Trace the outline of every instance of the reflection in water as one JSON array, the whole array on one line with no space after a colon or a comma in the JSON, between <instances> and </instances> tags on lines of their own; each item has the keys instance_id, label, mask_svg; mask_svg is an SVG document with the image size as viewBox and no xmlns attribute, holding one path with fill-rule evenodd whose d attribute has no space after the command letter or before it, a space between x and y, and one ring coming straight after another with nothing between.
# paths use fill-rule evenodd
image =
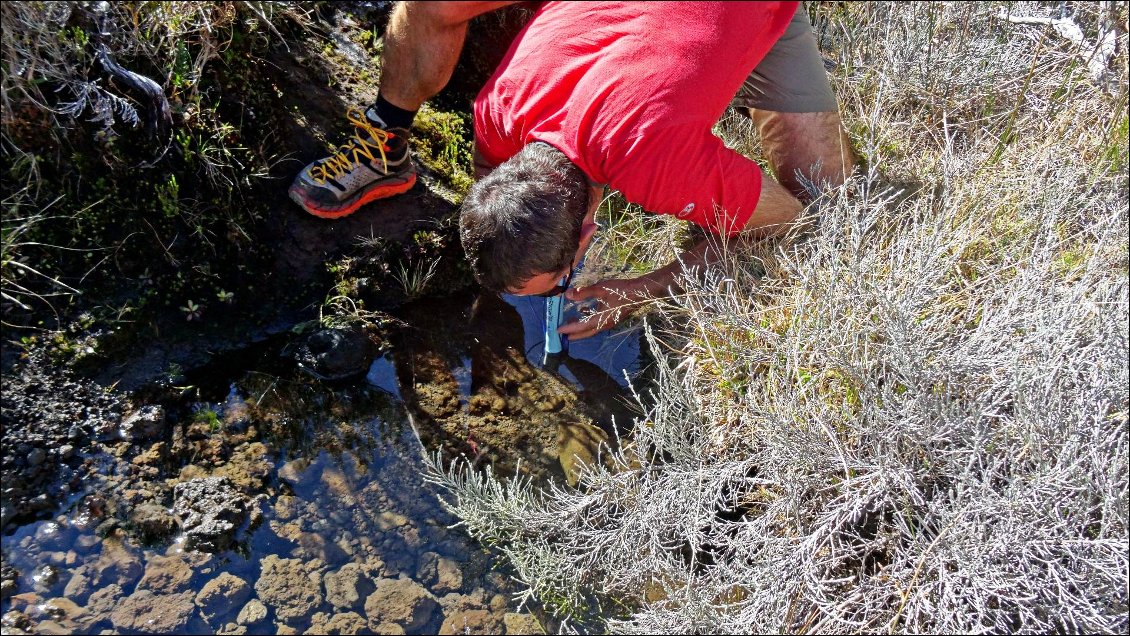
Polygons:
<instances>
[{"instance_id":1,"label":"reflection in water","mask_svg":"<svg viewBox=\"0 0 1130 636\"><path fill-rule=\"evenodd\" d=\"M422 302L408 309L404 321L413 326L400 334L393 353L400 390L426 447L444 449L449 456L463 455L475 462L489 461L499 475L520 473L538 478L558 478L575 484L578 459L591 463L599 454L601 445L617 438L612 426L630 423L633 412L625 391L627 380L639 374L639 331L604 333L575 343L549 368L541 368L544 306L545 299L481 294L461 312L451 312L451 300ZM389 381L370 370L369 381L388 385Z\"/></svg>"}]
</instances>

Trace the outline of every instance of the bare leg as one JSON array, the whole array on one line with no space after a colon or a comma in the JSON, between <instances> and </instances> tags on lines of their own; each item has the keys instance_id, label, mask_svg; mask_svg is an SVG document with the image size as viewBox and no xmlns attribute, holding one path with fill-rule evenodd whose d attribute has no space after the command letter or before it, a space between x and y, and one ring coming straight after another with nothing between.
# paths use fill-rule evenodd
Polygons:
<instances>
[{"instance_id":1,"label":"bare leg","mask_svg":"<svg viewBox=\"0 0 1130 636\"><path fill-rule=\"evenodd\" d=\"M785 113L750 108L750 115L759 127L764 153L780 183L801 200L810 200L811 196L797 176L798 172L818 187L841 185L855 168L855 159L838 112Z\"/></svg>"},{"instance_id":2,"label":"bare leg","mask_svg":"<svg viewBox=\"0 0 1130 636\"><path fill-rule=\"evenodd\" d=\"M511 1L475 1L471 2L401 2L395 7L386 31L381 76L381 95L393 105L408 111L417 111L424 102L442 90L450 79L462 49L470 20L478 15L515 3Z\"/></svg>"}]
</instances>

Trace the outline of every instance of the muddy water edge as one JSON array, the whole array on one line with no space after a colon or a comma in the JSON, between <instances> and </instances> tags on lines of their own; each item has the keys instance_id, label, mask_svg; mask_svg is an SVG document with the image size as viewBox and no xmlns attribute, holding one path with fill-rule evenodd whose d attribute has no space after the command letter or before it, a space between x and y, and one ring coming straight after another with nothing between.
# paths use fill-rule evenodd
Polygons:
<instances>
[{"instance_id":1,"label":"muddy water edge","mask_svg":"<svg viewBox=\"0 0 1130 636\"><path fill-rule=\"evenodd\" d=\"M579 461L598 461L598 451L634 413L623 391L624 378L640 373L639 332L624 332L578 350L557 368L543 369L528 310L497 298L465 294L403 306L394 327L367 339L372 347L349 378L317 379L295 361L310 335L288 332L214 359L168 384L126 397L60 370L33 354L5 384L4 453L22 469L20 484L5 484L5 498L40 492L25 508L4 508L2 613L5 633L476 633L540 633L554 625L534 607L520 607L511 599L519 589L502 559L467 536L421 478L421 453L440 449L506 475L519 471L536 479L573 482Z\"/></svg>"}]
</instances>

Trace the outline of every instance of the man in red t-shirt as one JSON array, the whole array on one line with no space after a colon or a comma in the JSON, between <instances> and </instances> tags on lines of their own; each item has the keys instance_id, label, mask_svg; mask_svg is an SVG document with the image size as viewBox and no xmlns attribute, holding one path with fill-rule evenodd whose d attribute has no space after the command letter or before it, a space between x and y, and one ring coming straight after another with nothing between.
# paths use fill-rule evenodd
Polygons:
<instances>
[{"instance_id":1,"label":"man in red t-shirt","mask_svg":"<svg viewBox=\"0 0 1130 636\"><path fill-rule=\"evenodd\" d=\"M466 197L461 214L461 237L476 279L487 288L522 295L554 294L579 261L597 226L591 220L606 185L651 212L676 215L723 236L771 236L783 232L800 213L804 182L840 184L854 166L807 16L796 2L622 2L618 3L548 2L541 5L476 99L474 112L477 182ZM414 2L399 6L390 23L380 97L359 125L358 144L307 168L291 188L292 196L311 213L341 217L365 202L405 190L414 179L404 143L414 110L449 80L470 18L505 3L440 3L427 9ZM644 277L606 281L566 292L569 300L595 300L597 318L563 325L559 331L577 340L615 324L629 304L670 291L682 267L706 264L717 257L705 240L675 262ZM729 104L747 111L759 126L767 158L781 184L765 178L755 162L725 147L710 130Z\"/></svg>"}]
</instances>

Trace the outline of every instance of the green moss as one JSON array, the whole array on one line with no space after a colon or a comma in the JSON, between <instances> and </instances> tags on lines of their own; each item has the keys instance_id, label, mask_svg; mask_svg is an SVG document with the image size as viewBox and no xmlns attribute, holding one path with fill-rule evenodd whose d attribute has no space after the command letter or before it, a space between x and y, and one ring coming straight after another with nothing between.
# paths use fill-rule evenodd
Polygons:
<instances>
[{"instance_id":1,"label":"green moss","mask_svg":"<svg viewBox=\"0 0 1130 636\"><path fill-rule=\"evenodd\" d=\"M453 112L437 111L426 105L418 113L413 126L412 146L416 159L434 173L453 189L461 200L473 183L473 168L471 150L471 136L469 127L462 116Z\"/></svg>"},{"instance_id":2,"label":"green moss","mask_svg":"<svg viewBox=\"0 0 1130 636\"><path fill-rule=\"evenodd\" d=\"M210 433L214 433L220 431L222 427L222 423L217 412L210 408L201 408L194 413L193 418L193 422L205 425Z\"/></svg>"}]
</instances>

